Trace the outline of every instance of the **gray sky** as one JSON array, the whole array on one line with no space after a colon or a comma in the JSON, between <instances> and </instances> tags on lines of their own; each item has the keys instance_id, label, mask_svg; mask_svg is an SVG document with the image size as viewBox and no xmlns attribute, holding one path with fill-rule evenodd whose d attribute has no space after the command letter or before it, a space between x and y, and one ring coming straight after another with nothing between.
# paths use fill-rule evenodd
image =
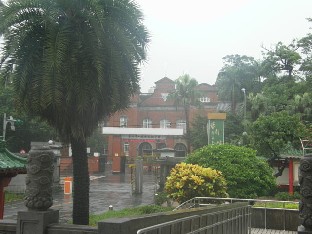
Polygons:
<instances>
[{"instance_id":1,"label":"gray sky","mask_svg":"<svg viewBox=\"0 0 312 234\"><path fill-rule=\"evenodd\" d=\"M312 0L194 0L190 1L182 0L136 0L145 16L144 23L152 36L148 51L148 61L141 67L141 91L146 92L150 87L154 86L154 82L166 76L173 80L177 79L182 74L187 73L202 83L214 84L218 73L223 65L222 58L227 55L236 54L252 56L257 59L261 59L261 46L270 48L280 41L287 44L296 38L301 38L311 31L312 25L305 18L312 18Z\"/></svg>"}]
</instances>

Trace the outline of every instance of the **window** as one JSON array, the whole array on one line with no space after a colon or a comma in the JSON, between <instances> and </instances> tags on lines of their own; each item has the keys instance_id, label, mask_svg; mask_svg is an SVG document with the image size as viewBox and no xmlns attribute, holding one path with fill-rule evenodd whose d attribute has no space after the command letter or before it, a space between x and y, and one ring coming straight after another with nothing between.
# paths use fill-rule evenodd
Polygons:
<instances>
[{"instance_id":1,"label":"window","mask_svg":"<svg viewBox=\"0 0 312 234\"><path fill-rule=\"evenodd\" d=\"M152 120L150 119L144 119L143 122L143 128L152 128Z\"/></svg>"},{"instance_id":2,"label":"window","mask_svg":"<svg viewBox=\"0 0 312 234\"><path fill-rule=\"evenodd\" d=\"M129 144L130 143L126 142L124 144L124 151L125 155L128 155L129 153Z\"/></svg>"},{"instance_id":3,"label":"window","mask_svg":"<svg viewBox=\"0 0 312 234\"><path fill-rule=\"evenodd\" d=\"M185 134L186 131L186 121L184 120L178 120L176 123L176 128L184 129L183 130Z\"/></svg>"},{"instance_id":4,"label":"window","mask_svg":"<svg viewBox=\"0 0 312 234\"><path fill-rule=\"evenodd\" d=\"M168 97L169 94L167 93L161 93L161 96L164 101L166 101Z\"/></svg>"},{"instance_id":5,"label":"window","mask_svg":"<svg viewBox=\"0 0 312 234\"><path fill-rule=\"evenodd\" d=\"M199 98L199 101L205 103L206 103L210 102L210 98L208 97L203 97Z\"/></svg>"},{"instance_id":6,"label":"window","mask_svg":"<svg viewBox=\"0 0 312 234\"><path fill-rule=\"evenodd\" d=\"M171 124L169 120L163 119L165 120L161 120L160 123L160 128L170 128L170 124Z\"/></svg>"},{"instance_id":7,"label":"window","mask_svg":"<svg viewBox=\"0 0 312 234\"><path fill-rule=\"evenodd\" d=\"M128 120L127 116L121 116L120 119L120 127L127 127L128 121Z\"/></svg>"},{"instance_id":8,"label":"window","mask_svg":"<svg viewBox=\"0 0 312 234\"><path fill-rule=\"evenodd\" d=\"M175 150L175 156L178 157L185 157L186 155L186 146L182 143L177 143L174 148Z\"/></svg>"},{"instance_id":9,"label":"window","mask_svg":"<svg viewBox=\"0 0 312 234\"><path fill-rule=\"evenodd\" d=\"M142 156L145 154L150 154L152 151L152 145L150 143L146 142L142 142L139 146L138 149L139 155Z\"/></svg>"}]
</instances>

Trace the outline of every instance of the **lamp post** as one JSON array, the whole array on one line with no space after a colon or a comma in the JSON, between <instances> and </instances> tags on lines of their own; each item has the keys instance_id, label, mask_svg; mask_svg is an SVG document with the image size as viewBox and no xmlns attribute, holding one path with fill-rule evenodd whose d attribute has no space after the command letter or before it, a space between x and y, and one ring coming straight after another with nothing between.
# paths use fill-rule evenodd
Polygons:
<instances>
[{"instance_id":1,"label":"lamp post","mask_svg":"<svg viewBox=\"0 0 312 234\"><path fill-rule=\"evenodd\" d=\"M244 128L243 137L243 141L245 144L247 134L246 129L246 90L247 89L243 88L240 90L243 92L244 96L244 118L243 122Z\"/></svg>"},{"instance_id":2,"label":"lamp post","mask_svg":"<svg viewBox=\"0 0 312 234\"><path fill-rule=\"evenodd\" d=\"M244 121L246 121L246 90L247 89L243 88L241 89L244 95Z\"/></svg>"}]
</instances>

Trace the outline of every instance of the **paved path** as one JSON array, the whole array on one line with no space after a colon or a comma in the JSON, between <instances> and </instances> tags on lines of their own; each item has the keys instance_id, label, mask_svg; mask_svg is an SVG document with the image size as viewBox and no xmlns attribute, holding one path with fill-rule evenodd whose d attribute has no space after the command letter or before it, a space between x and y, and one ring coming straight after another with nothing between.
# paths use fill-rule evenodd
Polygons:
<instances>
[{"instance_id":1,"label":"paved path","mask_svg":"<svg viewBox=\"0 0 312 234\"><path fill-rule=\"evenodd\" d=\"M98 214L107 211L109 206L112 205L115 210L142 205L154 204L155 182L155 177L152 173L144 175L144 179L143 194L137 195L133 195L131 191L130 174L112 174L109 169L105 174L90 177L90 214ZM72 219L72 195L63 195L63 188L54 189L53 196L54 205L50 208L54 209L58 209L60 213L60 223L65 223ZM5 204L4 213L4 219L17 219L17 212L27 210L22 201L18 201L9 204Z\"/></svg>"}]
</instances>

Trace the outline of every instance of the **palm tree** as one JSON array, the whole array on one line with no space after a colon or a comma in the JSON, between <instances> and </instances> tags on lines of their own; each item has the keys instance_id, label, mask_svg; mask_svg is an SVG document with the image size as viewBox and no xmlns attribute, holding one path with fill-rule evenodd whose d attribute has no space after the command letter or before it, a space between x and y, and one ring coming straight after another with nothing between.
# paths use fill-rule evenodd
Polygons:
<instances>
[{"instance_id":1,"label":"palm tree","mask_svg":"<svg viewBox=\"0 0 312 234\"><path fill-rule=\"evenodd\" d=\"M198 84L198 83L195 79L190 77L190 75L186 74L185 74L181 76L174 82L176 83L176 87L175 91L171 94L170 95L170 99L173 99L176 106L182 105L184 111L186 126L186 131L185 135L187 144L187 148L189 154L190 152L190 131L189 114L189 110L191 105L196 103L197 99L197 91L196 93L195 88Z\"/></svg>"},{"instance_id":2,"label":"palm tree","mask_svg":"<svg viewBox=\"0 0 312 234\"><path fill-rule=\"evenodd\" d=\"M138 65L145 60L146 46L149 40L148 34L142 22L143 16L136 3L130 0L11 0L0 5L0 32L4 37L5 41L0 66L3 71L8 71L7 67L14 65L12 73L15 92L19 106L49 122L52 126L56 128L63 141L71 143L73 159L73 224L89 224L89 181L88 164L86 150L86 138L89 137L100 121L113 112L128 106L130 96L138 89L139 72Z\"/></svg>"}]
</instances>

